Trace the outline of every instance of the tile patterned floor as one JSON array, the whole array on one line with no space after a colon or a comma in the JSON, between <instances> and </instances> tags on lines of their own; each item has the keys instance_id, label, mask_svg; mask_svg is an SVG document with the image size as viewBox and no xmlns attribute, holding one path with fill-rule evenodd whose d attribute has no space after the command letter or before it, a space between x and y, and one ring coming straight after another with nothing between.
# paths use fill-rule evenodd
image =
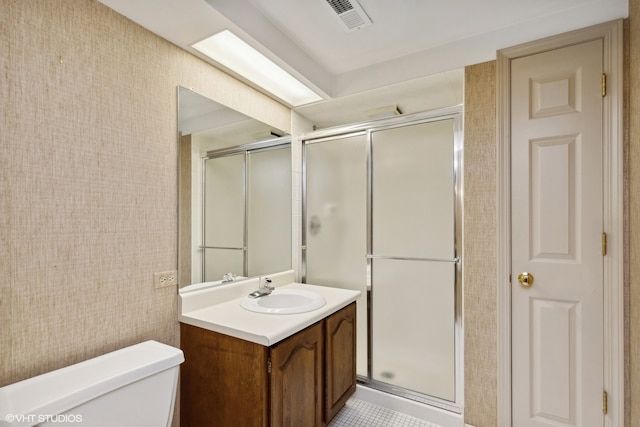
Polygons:
<instances>
[{"instance_id":1,"label":"tile patterned floor","mask_svg":"<svg viewBox=\"0 0 640 427\"><path fill-rule=\"evenodd\" d=\"M435 424L406 415L359 399L351 398L343 408L326 427L441 427Z\"/></svg>"}]
</instances>

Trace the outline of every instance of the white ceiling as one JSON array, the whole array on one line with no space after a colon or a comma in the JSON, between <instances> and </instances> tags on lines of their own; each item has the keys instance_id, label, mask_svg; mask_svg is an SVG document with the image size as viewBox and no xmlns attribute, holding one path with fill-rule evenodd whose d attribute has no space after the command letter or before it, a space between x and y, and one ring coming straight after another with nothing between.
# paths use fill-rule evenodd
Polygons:
<instances>
[{"instance_id":1,"label":"white ceiling","mask_svg":"<svg viewBox=\"0 0 640 427\"><path fill-rule=\"evenodd\" d=\"M328 111L344 108L373 108L391 104L405 105L406 112L442 107L433 99L425 105L420 104L423 97L440 98L449 105L461 102L463 66L495 59L496 50L525 42L627 16L629 0L357 0L374 23L357 31L347 31L325 0L99 0L104 4L160 36L204 59L191 45L224 29L229 29L318 92L329 101L296 109L322 125L321 117L331 115ZM445 88L431 96L433 88L443 84Z\"/></svg>"}]
</instances>

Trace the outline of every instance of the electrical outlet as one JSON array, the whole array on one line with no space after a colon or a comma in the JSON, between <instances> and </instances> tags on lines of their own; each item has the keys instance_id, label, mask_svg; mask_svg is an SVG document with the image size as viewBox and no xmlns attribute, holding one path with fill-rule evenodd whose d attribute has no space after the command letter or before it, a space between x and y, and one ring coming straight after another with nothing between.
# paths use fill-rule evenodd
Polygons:
<instances>
[{"instance_id":1,"label":"electrical outlet","mask_svg":"<svg viewBox=\"0 0 640 427\"><path fill-rule=\"evenodd\" d=\"M156 289L164 287L168 287L177 285L177 271L165 271L167 272L155 273L154 276L154 284Z\"/></svg>"}]
</instances>

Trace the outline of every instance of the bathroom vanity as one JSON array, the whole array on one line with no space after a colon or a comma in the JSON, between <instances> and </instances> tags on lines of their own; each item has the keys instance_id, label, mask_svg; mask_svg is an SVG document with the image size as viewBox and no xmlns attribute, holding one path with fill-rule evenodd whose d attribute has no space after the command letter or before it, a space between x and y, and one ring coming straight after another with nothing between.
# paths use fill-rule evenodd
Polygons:
<instances>
[{"instance_id":1,"label":"bathroom vanity","mask_svg":"<svg viewBox=\"0 0 640 427\"><path fill-rule=\"evenodd\" d=\"M293 314L272 314L256 313L241 307L242 300L255 288L257 283L243 283L182 294L180 300L181 346L186 358L181 368L181 427L206 426L325 426L355 391L356 310L354 301L361 294L357 291L315 286L288 282L289 276L274 278L275 294L288 289L308 291L320 294L326 301L326 305L308 312Z\"/></svg>"}]
</instances>

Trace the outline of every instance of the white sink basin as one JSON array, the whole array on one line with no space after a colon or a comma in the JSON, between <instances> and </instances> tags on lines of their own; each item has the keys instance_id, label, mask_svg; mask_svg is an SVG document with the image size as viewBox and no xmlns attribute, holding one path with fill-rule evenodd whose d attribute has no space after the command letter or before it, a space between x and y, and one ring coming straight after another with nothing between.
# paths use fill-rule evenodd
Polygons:
<instances>
[{"instance_id":1,"label":"white sink basin","mask_svg":"<svg viewBox=\"0 0 640 427\"><path fill-rule=\"evenodd\" d=\"M294 289L276 289L271 294L256 298L246 297L241 300L241 305L244 309L258 313L273 314L292 314L303 313L315 310L324 306L327 303L324 297L314 292Z\"/></svg>"}]
</instances>

